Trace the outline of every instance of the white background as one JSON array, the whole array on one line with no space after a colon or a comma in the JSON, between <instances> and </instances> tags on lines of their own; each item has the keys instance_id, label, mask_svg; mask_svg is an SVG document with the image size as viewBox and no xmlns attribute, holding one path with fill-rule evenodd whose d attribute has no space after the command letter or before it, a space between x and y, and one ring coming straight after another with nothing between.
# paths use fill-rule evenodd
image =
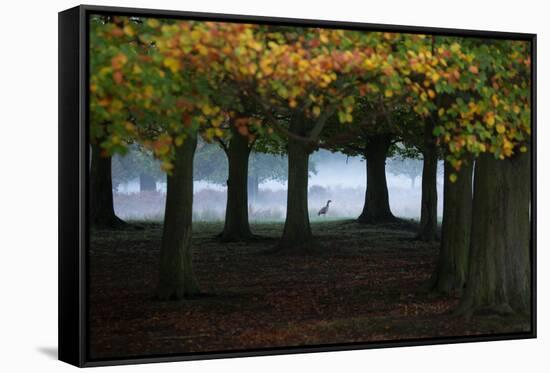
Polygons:
<instances>
[{"instance_id":1,"label":"white background","mask_svg":"<svg viewBox=\"0 0 550 373\"><path fill-rule=\"evenodd\" d=\"M0 127L0 338L0 370L4 372L35 372L68 371L73 368L55 359L57 346L57 12L78 4L73 1L27 1L7 0L2 3L2 16L0 20ZM484 1L456 0L451 2L410 0L396 1L300 0L230 0L164 1L119 0L110 2L96 1L94 4L183 10L396 24L538 33L538 129L539 158L538 181L538 308L539 338L535 340L513 341L296 355L281 357L262 357L108 368L112 371L136 371L237 372L319 371L324 372L373 371L456 372L475 371L498 372L543 371L549 369L548 290L549 277L545 212L550 208L546 193L549 183L545 165L550 163L548 127L548 85L550 34L549 10L543 8L546 1Z\"/></svg>"}]
</instances>

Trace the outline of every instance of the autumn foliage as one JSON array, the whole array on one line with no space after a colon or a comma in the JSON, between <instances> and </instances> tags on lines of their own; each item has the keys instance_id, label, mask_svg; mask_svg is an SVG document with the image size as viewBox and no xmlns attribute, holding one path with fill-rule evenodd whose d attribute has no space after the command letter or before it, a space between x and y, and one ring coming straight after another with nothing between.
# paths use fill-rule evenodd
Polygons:
<instances>
[{"instance_id":1,"label":"autumn foliage","mask_svg":"<svg viewBox=\"0 0 550 373\"><path fill-rule=\"evenodd\" d=\"M393 108L396 102L406 102L412 115L435 122L433 135L447 150L447 158L457 171L468 156L490 153L501 160L525 150L530 136L530 43L522 41L477 39L415 34L373 32L233 23L145 19L122 17L95 17L91 23L91 137L109 153L123 153L129 143L138 142L151 149L168 172L172 169L173 147L181 144L189 134L198 131L207 141L228 136L226 124L230 116L240 113L238 132L252 141L259 136L269 136L283 125L272 120L280 112L297 112L314 120L324 114L342 126L342 130L363 125L357 101L383 102L386 107ZM260 107L260 114L242 119L243 98Z\"/></svg>"}]
</instances>

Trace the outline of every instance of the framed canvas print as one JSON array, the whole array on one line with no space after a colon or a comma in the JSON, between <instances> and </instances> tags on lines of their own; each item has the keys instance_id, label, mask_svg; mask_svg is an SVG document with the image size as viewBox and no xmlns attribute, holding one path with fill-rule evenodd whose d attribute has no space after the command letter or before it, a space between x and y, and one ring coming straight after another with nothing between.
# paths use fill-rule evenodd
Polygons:
<instances>
[{"instance_id":1,"label":"framed canvas print","mask_svg":"<svg viewBox=\"0 0 550 373\"><path fill-rule=\"evenodd\" d=\"M80 6L59 13L59 359L78 366L89 366L529 338L536 337L536 292L535 89L536 35L526 34L89 6Z\"/></svg>"}]
</instances>

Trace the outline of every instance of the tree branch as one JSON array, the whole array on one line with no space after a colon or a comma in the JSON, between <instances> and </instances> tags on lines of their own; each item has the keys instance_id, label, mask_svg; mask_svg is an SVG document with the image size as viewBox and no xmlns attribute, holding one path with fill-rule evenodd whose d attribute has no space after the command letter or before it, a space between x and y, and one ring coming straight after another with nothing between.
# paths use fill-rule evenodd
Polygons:
<instances>
[{"instance_id":1,"label":"tree branch","mask_svg":"<svg viewBox=\"0 0 550 373\"><path fill-rule=\"evenodd\" d=\"M227 146L221 138L216 138L216 140L220 145L226 154L227 156L229 153L229 151Z\"/></svg>"}]
</instances>

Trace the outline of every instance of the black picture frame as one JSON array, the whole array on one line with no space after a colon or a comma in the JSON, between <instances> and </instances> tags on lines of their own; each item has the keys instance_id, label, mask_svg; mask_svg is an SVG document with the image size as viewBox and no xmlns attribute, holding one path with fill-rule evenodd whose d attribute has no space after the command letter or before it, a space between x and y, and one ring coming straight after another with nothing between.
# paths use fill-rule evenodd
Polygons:
<instances>
[{"instance_id":1,"label":"black picture frame","mask_svg":"<svg viewBox=\"0 0 550 373\"><path fill-rule=\"evenodd\" d=\"M267 17L116 7L81 5L59 13L59 99L59 244L58 249L59 271L59 335L59 360L80 367L225 358L379 348L536 338L537 320L536 274L537 180L536 169L537 165L536 82L536 34L453 29L413 26L405 26L317 20ZM101 14L135 16L153 16L167 18L258 23L264 24L323 27L371 31L401 32L503 39L523 40L531 43L532 109L531 113L532 133L531 189L532 194L531 249L532 269L531 274L532 296L531 331L522 333L433 338L412 340L325 345L306 347L292 347L150 356L102 360L90 359L87 348L88 324L88 288L87 275L89 263L87 249L89 241L89 228L87 220L88 202L88 176L87 167L90 159L88 141L88 73L89 69L88 42L88 18L90 14Z\"/></svg>"}]
</instances>

